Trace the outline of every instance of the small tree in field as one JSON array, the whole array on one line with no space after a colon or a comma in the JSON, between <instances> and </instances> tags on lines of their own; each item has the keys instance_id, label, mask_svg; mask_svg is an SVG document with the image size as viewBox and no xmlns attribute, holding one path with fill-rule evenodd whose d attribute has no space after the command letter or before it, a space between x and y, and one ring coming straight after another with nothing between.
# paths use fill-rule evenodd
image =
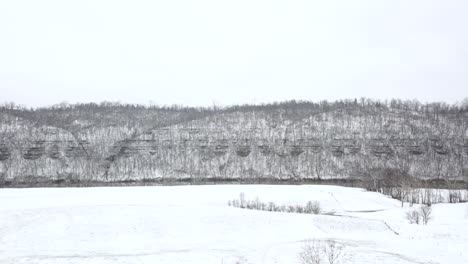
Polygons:
<instances>
[{"instance_id":1,"label":"small tree in field","mask_svg":"<svg viewBox=\"0 0 468 264\"><path fill-rule=\"evenodd\" d=\"M432 207L430 206L425 205L420 208L420 213L422 221L424 225L428 225L427 224L432 218Z\"/></svg>"},{"instance_id":2,"label":"small tree in field","mask_svg":"<svg viewBox=\"0 0 468 264\"><path fill-rule=\"evenodd\" d=\"M246 204L245 195L245 193L241 192L239 196L240 206L240 208L245 208Z\"/></svg>"},{"instance_id":3,"label":"small tree in field","mask_svg":"<svg viewBox=\"0 0 468 264\"><path fill-rule=\"evenodd\" d=\"M316 214L320 214L321 212L321 207L319 202L317 201L311 202L313 201L309 201L306 205L305 209L303 210L307 213L312 214L310 213Z\"/></svg>"},{"instance_id":4,"label":"small tree in field","mask_svg":"<svg viewBox=\"0 0 468 264\"><path fill-rule=\"evenodd\" d=\"M302 250L299 254L299 259L302 264L322 264L320 263L336 264L341 263L341 261L344 257L344 253L343 246L338 245L334 240L330 240L325 243L315 240L307 240L304 244Z\"/></svg>"},{"instance_id":5,"label":"small tree in field","mask_svg":"<svg viewBox=\"0 0 468 264\"><path fill-rule=\"evenodd\" d=\"M329 241L328 241L324 249L325 257L328 263L329 264L337 264L343 256L344 252L343 251L343 247L337 244L335 241L331 240Z\"/></svg>"},{"instance_id":6,"label":"small tree in field","mask_svg":"<svg viewBox=\"0 0 468 264\"><path fill-rule=\"evenodd\" d=\"M245 264L247 263L247 259L244 257L238 257L236 261L235 260L234 264Z\"/></svg>"},{"instance_id":7,"label":"small tree in field","mask_svg":"<svg viewBox=\"0 0 468 264\"><path fill-rule=\"evenodd\" d=\"M406 218L410 223L411 224L418 224L420 223L420 219L421 217L419 211L415 210L411 210L406 213Z\"/></svg>"},{"instance_id":8,"label":"small tree in field","mask_svg":"<svg viewBox=\"0 0 468 264\"><path fill-rule=\"evenodd\" d=\"M302 248L302 250L299 254L299 258L301 263L304 264L318 264L322 263L321 253L322 249L321 242L316 240L307 240L304 244Z\"/></svg>"},{"instance_id":9,"label":"small tree in field","mask_svg":"<svg viewBox=\"0 0 468 264\"><path fill-rule=\"evenodd\" d=\"M424 205L419 208L419 210L414 209L406 213L406 219L412 224L419 224L422 222L425 226L432 218L432 207L430 206Z\"/></svg>"}]
</instances>

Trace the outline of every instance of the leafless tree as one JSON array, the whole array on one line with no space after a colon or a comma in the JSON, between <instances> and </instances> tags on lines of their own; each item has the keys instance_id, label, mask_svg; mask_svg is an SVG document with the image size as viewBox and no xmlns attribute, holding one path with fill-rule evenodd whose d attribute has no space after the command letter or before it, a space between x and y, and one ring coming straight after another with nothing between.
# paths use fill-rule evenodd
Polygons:
<instances>
[{"instance_id":1,"label":"leafless tree","mask_svg":"<svg viewBox=\"0 0 468 264\"><path fill-rule=\"evenodd\" d=\"M411 224L419 224L421 219L421 216L419 211L415 209L412 210L407 212L406 213L406 218L410 223Z\"/></svg>"},{"instance_id":2,"label":"leafless tree","mask_svg":"<svg viewBox=\"0 0 468 264\"><path fill-rule=\"evenodd\" d=\"M420 214L422 221L424 225L428 225L427 224L432 218L432 208L431 206L423 205L420 209Z\"/></svg>"},{"instance_id":3,"label":"leafless tree","mask_svg":"<svg viewBox=\"0 0 468 264\"><path fill-rule=\"evenodd\" d=\"M344 260L345 254L344 247L340 245L334 240L329 240L325 242L322 242L314 239L305 241L302 250L299 254L299 258L302 264L319 264L324 263L333 264L337 264Z\"/></svg>"},{"instance_id":4,"label":"leafless tree","mask_svg":"<svg viewBox=\"0 0 468 264\"><path fill-rule=\"evenodd\" d=\"M339 245L333 240L329 240L325 245L324 250L325 256L328 263L329 264L335 264L339 263L342 259L344 255L344 253L343 246Z\"/></svg>"},{"instance_id":5,"label":"leafless tree","mask_svg":"<svg viewBox=\"0 0 468 264\"><path fill-rule=\"evenodd\" d=\"M302 264L321 264L322 262L322 256L321 256L323 249L322 244L321 242L314 239L315 240L309 240L305 241L303 245L302 250L299 254L299 259Z\"/></svg>"}]
</instances>

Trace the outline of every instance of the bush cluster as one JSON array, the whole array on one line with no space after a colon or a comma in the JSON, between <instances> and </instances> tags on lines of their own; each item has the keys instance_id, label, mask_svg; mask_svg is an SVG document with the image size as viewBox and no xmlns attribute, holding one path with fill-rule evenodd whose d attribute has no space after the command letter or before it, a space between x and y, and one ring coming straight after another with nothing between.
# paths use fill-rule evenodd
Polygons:
<instances>
[{"instance_id":1,"label":"bush cluster","mask_svg":"<svg viewBox=\"0 0 468 264\"><path fill-rule=\"evenodd\" d=\"M316 240L308 240L304 242L302 250L299 254L299 259L302 264L320 264L324 263L333 264L343 263L346 258L345 254L344 247L332 240L329 240L324 242Z\"/></svg>"},{"instance_id":2,"label":"bush cluster","mask_svg":"<svg viewBox=\"0 0 468 264\"><path fill-rule=\"evenodd\" d=\"M418 209L414 209L406 213L406 219L412 224L418 224L423 223L425 226L432 218L432 210L431 206L423 205Z\"/></svg>"},{"instance_id":3,"label":"bush cluster","mask_svg":"<svg viewBox=\"0 0 468 264\"><path fill-rule=\"evenodd\" d=\"M258 197L254 200L245 200L245 194L241 193L238 199L235 199L228 201L228 205L233 207L249 209L254 210L268 211L277 212L300 213L305 214L320 214L322 211L320 203L317 201L309 201L304 205L298 205L300 204L292 205L278 205L274 202L271 201L266 203L261 201Z\"/></svg>"}]
</instances>

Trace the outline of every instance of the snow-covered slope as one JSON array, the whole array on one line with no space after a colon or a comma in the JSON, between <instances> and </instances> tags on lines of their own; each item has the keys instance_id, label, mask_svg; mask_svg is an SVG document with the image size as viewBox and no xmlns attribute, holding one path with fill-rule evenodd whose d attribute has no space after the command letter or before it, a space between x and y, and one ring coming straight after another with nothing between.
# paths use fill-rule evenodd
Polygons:
<instances>
[{"instance_id":1,"label":"snow-covered slope","mask_svg":"<svg viewBox=\"0 0 468 264\"><path fill-rule=\"evenodd\" d=\"M438 204L433 207L434 219L426 226L409 225L404 216L409 207L401 208L399 202L379 194L365 191L361 189L332 186L221 185L217 186L137 187L43 189L0 189L0 263L209 263L234 263L240 258L246 258L245 263L300 263L297 256L305 239L327 240L332 239L345 246L346 254L345 263L468 263L468 206L464 204ZM238 197L242 191L248 200L258 197L263 201L274 201L279 204L304 204L311 199L320 202L326 215L311 215L247 210L227 206L227 201Z\"/></svg>"},{"instance_id":2,"label":"snow-covered slope","mask_svg":"<svg viewBox=\"0 0 468 264\"><path fill-rule=\"evenodd\" d=\"M426 104L393 100L387 103L369 100L346 100L332 103L284 102L280 104L241 106L222 109L160 108L126 105L74 105L36 110L0 108L0 185L9 186L70 186L77 182L88 184L137 181L209 180L214 178L228 180L290 180L339 178L340 179L377 177L382 179L386 175L406 175L422 179L434 178L454 181L468 178L468 110L454 105Z\"/></svg>"}]
</instances>

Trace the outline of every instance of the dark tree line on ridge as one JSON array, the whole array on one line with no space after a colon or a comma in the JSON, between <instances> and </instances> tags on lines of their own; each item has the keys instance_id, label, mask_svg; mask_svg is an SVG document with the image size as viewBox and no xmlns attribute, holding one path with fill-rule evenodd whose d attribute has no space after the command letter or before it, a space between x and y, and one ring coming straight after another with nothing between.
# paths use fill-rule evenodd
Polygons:
<instances>
[{"instance_id":1,"label":"dark tree line on ridge","mask_svg":"<svg viewBox=\"0 0 468 264\"><path fill-rule=\"evenodd\" d=\"M328 102L289 101L278 103L221 107L146 106L108 102L99 103L63 104L39 108L28 108L6 103L0 106L0 180L3 184L51 182L102 182L223 179L228 180L249 180L256 179L300 181L322 179L358 179L372 189L383 188L390 178L416 179L420 181L439 181L450 187L458 186L468 179L468 104L423 103L400 100L378 101L363 98Z\"/></svg>"}]
</instances>

